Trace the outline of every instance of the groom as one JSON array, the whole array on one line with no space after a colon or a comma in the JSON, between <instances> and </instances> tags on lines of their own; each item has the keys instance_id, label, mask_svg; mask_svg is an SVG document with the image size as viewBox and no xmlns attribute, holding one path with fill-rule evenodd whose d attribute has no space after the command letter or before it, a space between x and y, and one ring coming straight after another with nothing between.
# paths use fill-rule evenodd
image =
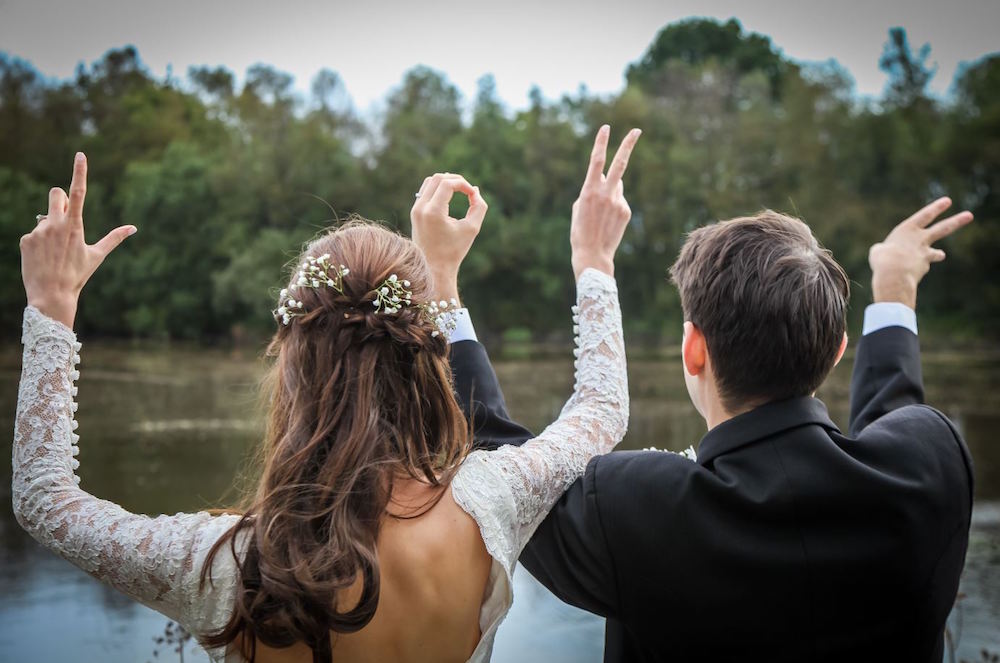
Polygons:
<instances>
[{"instance_id":1,"label":"groom","mask_svg":"<svg viewBox=\"0 0 1000 663\"><path fill-rule=\"evenodd\" d=\"M690 234L671 273L680 292L685 318L682 352L685 378L693 403L708 425L694 461L676 454L652 451L614 453L594 459L538 529L520 562L561 599L607 618L606 661L839 661L856 660L942 661L944 624L955 598L966 551L972 500L972 470L968 451L950 421L924 403L915 311L917 283L943 253L930 245L972 220L968 212L931 224L951 203L941 198L903 222L870 251L874 304L868 307L855 361L849 429L842 433L813 394L842 355L846 345L847 276L801 221L771 212L709 225ZM532 434L509 419L497 381L481 344L453 337L452 362L458 395L473 419L478 444L524 443ZM438 274L457 274L457 263L428 255Z\"/></svg>"}]
</instances>

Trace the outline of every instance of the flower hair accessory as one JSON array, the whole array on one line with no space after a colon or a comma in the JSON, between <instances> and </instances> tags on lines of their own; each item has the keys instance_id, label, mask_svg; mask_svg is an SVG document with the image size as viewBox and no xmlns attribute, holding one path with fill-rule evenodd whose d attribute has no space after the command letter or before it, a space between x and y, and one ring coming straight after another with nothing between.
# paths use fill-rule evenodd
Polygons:
<instances>
[{"instance_id":1,"label":"flower hair accessory","mask_svg":"<svg viewBox=\"0 0 1000 663\"><path fill-rule=\"evenodd\" d=\"M274 313L276 319L286 326L295 318L305 314L303 301L295 299L292 293L300 287L316 289L327 286L344 295L343 280L351 271L342 264L336 266L331 263L329 254L324 254L318 257L310 257L302 263L294 283L280 292L279 307ZM398 313L403 306L413 306L410 280L400 279L393 273L375 289L372 304L378 314L384 315ZM415 305L423 315L436 324L438 329L432 332L432 337L437 337L442 330L450 333L455 330L456 322L453 310L458 307L458 303L454 298L449 301L429 302Z\"/></svg>"},{"instance_id":2,"label":"flower hair accessory","mask_svg":"<svg viewBox=\"0 0 1000 663\"><path fill-rule=\"evenodd\" d=\"M351 272L343 265L335 267L329 262L330 254L324 254L318 257L310 257L302 263L295 282L289 288L281 289L279 297L279 307L274 313L276 319L286 326L291 322L292 318L304 315L303 303L292 296L289 292L299 287L306 287L316 289L324 286L329 287L343 295L343 278Z\"/></svg>"}]
</instances>

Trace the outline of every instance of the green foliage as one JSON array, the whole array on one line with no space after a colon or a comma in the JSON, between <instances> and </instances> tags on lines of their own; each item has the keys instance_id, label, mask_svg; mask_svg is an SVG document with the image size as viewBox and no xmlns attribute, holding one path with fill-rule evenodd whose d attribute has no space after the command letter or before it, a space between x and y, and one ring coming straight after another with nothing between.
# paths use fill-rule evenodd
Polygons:
<instances>
[{"instance_id":1,"label":"green foliage","mask_svg":"<svg viewBox=\"0 0 1000 663\"><path fill-rule=\"evenodd\" d=\"M265 229L244 248L234 255L226 267L212 275L212 302L214 311L225 321L229 321L231 332L238 337L238 327L243 326L253 329L269 329L274 323L271 311L276 305L278 292L287 278L287 274L278 268L297 258L299 247L309 238L300 232Z\"/></svg>"},{"instance_id":2,"label":"green foliage","mask_svg":"<svg viewBox=\"0 0 1000 663\"><path fill-rule=\"evenodd\" d=\"M85 293L78 320L85 333L200 339L267 334L274 326L270 313L285 265L305 239L354 211L406 230L412 197L424 177L438 171L460 172L480 186L491 207L487 222L462 272L462 288L483 335L502 339L513 348L568 331L568 308L574 298L568 239L570 207L579 190L593 133L601 123L611 123L614 143L633 125L645 130L624 183L634 218L618 259L617 274L631 342L678 338L682 320L676 293L666 278L685 233L702 224L770 207L802 216L855 280L854 318L867 302L867 251L892 225L929 199L946 192L977 215L977 224L942 244L949 255L920 292L922 328L966 340L998 337L1000 319L1000 56L987 57L962 69L946 102L928 97L928 47L912 51L902 31L891 30L880 64L890 77L883 100L864 103L853 97L849 76L834 62L805 66L785 59L767 37L743 31L738 22L698 19L667 25L627 73L628 86L619 94L601 98L582 90L552 102L533 89L528 109L511 113L497 97L495 81L486 75L469 106L442 73L420 66L408 72L377 118L356 117L338 74L326 69L314 78L309 99L296 94L290 76L265 65L252 66L241 86L225 68L192 68L186 83L152 77L133 48L115 50L65 83L46 79L25 62L0 54L0 315L14 338L23 298L15 243L44 208L48 186L65 186L73 151L84 149L92 160L86 219L90 241L123 222L141 230L107 261Z\"/></svg>"},{"instance_id":3,"label":"green foliage","mask_svg":"<svg viewBox=\"0 0 1000 663\"><path fill-rule=\"evenodd\" d=\"M900 106L906 107L926 98L926 87L937 69L926 64L930 54L930 44L924 44L915 54L911 49L904 29L896 27L889 31L889 40L885 45L884 50L879 62L880 68L890 76L887 93L887 100Z\"/></svg>"},{"instance_id":4,"label":"green foliage","mask_svg":"<svg viewBox=\"0 0 1000 663\"><path fill-rule=\"evenodd\" d=\"M795 69L794 65L780 56L776 51L768 37L755 33L744 33L740 24L735 18L723 24L708 18L696 18L670 24L661 30L640 61L627 67L626 76L629 84L637 85L649 91L655 90L666 65L673 62L692 67L714 62L730 65L737 73L761 72L767 80L772 93L776 96L780 93L783 78Z\"/></svg>"},{"instance_id":5,"label":"green foliage","mask_svg":"<svg viewBox=\"0 0 1000 663\"><path fill-rule=\"evenodd\" d=\"M189 143L172 143L157 162L134 162L127 167L119 195L123 222L142 228L142 236L135 236L135 250L125 251L103 269L95 288L113 309L96 318L89 315L84 319L100 332L113 333L123 324L132 335L191 338L220 331L220 322L212 306L212 275L225 266L227 258L220 250L223 226L212 222L219 204L210 187L209 176L211 162Z\"/></svg>"},{"instance_id":6,"label":"green foliage","mask_svg":"<svg viewBox=\"0 0 1000 663\"><path fill-rule=\"evenodd\" d=\"M501 355L507 359L529 359L532 355L534 351L531 344L532 340L532 334L530 329L522 327L510 327L503 333L502 338Z\"/></svg>"},{"instance_id":7,"label":"green foliage","mask_svg":"<svg viewBox=\"0 0 1000 663\"><path fill-rule=\"evenodd\" d=\"M25 297L20 275L19 241L21 236L30 232L35 223L35 215L45 210L48 188L24 174L0 165L0 303L0 325L7 330L19 330L21 311L25 303Z\"/></svg>"}]
</instances>

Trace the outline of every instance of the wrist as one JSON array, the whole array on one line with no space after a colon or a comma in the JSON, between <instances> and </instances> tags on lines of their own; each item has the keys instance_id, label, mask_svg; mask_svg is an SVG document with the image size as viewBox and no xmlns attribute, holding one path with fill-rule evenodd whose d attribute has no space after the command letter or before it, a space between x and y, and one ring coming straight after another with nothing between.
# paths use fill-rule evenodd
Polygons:
<instances>
[{"instance_id":1,"label":"wrist","mask_svg":"<svg viewBox=\"0 0 1000 663\"><path fill-rule=\"evenodd\" d=\"M65 325L69 328L73 329L78 300L76 295L65 294L63 295L51 295L36 297L28 297L27 304L37 309L43 314Z\"/></svg>"},{"instance_id":2,"label":"wrist","mask_svg":"<svg viewBox=\"0 0 1000 663\"><path fill-rule=\"evenodd\" d=\"M578 279L587 268L592 268L614 277L614 262L612 257L602 255L594 253L582 252L574 251L571 260L575 278Z\"/></svg>"},{"instance_id":3,"label":"wrist","mask_svg":"<svg viewBox=\"0 0 1000 663\"><path fill-rule=\"evenodd\" d=\"M432 293L435 300L440 300L449 301L452 299L459 300L458 287L458 266L452 267L436 268L432 267L431 272L433 283Z\"/></svg>"},{"instance_id":4,"label":"wrist","mask_svg":"<svg viewBox=\"0 0 1000 663\"><path fill-rule=\"evenodd\" d=\"M872 280L873 303L899 302L915 310L916 304L917 281L904 275L890 275L874 273Z\"/></svg>"}]
</instances>

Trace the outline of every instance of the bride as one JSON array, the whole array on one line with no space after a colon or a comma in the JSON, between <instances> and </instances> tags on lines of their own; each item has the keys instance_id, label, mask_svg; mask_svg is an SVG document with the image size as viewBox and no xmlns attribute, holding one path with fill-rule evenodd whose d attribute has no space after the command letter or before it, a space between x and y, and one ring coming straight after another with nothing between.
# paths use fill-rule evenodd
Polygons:
<instances>
[{"instance_id":1,"label":"bride","mask_svg":"<svg viewBox=\"0 0 1000 663\"><path fill-rule=\"evenodd\" d=\"M609 129L599 130L586 180L573 211L571 240L577 284L578 359L576 388L557 420L524 446L473 452L468 425L453 395L446 337L451 314L439 299L425 252L412 241L372 223L354 222L320 236L306 247L276 308L277 331L270 345L269 408L262 477L241 513L199 513L149 518L93 496L78 487L76 402L80 345L72 329L80 290L106 256L136 229L125 225L93 245L85 244L83 218L87 163L83 154L76 155L70 193L52 188L47 212L21 241L22 273L28 302L23 325L24 350L13 446L13 508L19 523L42 544L104 582L174 620L196 636L216 661L488 661L496 630L512 603L511 575L519 553L548 510L594 455L610 451L624 435L628 414L625 356L612 259L630 215L620 181L639 132L629 132L606 176L603 172ZM414 209L415 232L429 255L465 256L487 208L477 189L458 176L437 175L425 181ZM446 205L456 191L470 196L470 215L460 220L449 218Z\"/></svg>"}]
</instances>

